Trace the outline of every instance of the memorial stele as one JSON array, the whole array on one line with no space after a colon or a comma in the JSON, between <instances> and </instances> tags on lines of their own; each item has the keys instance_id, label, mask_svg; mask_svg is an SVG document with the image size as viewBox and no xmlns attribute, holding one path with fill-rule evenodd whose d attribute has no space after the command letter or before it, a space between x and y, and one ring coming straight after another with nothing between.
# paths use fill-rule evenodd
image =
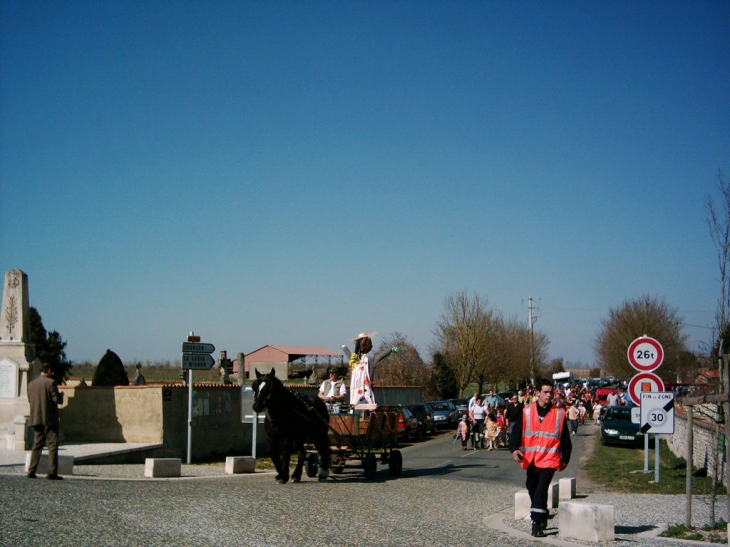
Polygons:
<instances>
[{"instance_id":1,"label":"memorial stele","mask_svg":"<svg viewBox=\"0 0 730 547\"><path fill-rule=\"evenodd\" d=\"M0 443L6 442L7 449L16 450L25 450L27 422L29 414L29 404L27 398L27 387L29 380L36 375L41 363L36 359L34 344L30 343L30 327L28 281L28 276L18 268L5 273L3 289L2 306L0 313Z\"/></svg>"}]
</instances>

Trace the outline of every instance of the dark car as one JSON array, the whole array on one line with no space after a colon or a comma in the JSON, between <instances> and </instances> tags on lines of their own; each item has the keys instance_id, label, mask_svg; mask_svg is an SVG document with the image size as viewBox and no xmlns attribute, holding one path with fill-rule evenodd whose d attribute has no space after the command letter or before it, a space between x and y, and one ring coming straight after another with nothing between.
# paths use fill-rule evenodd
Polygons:
<instances>
[{"instance_id":1,"label":"dark car","mask_svg":"<svg viewBox=\"0 0 730 547\"><path fill-rule=\"evenodd\" d=\"M460 419L460 414L455 405L449 401L429 401L428 404L432 407L433 411L436 428L456 428Z\"/></svg>"},{"instance_id":2,"label":"dark car","mask_svg":"<svg viewBox=\"0 0 730 547\"><path fill-rule=\"evenodd\" d=\"M458 410L460 415L464 415L468 414L468 409L469 399L465 398L455 398L447 400L452 403Z\"/></svg>"},{"instance_id":3,"label":"dark car","mask_svg":"<svg viewBox=\"0 0 730 547\"><path fill-rule=\"evenodd\" d=\"M408 408L404 407L400 409L398 419L397 438L409 444L413 438L420 439L419 421L414 416Z\"/></svg>"},{"instance_id":4,"label":"dark car","mask_svg":"<svg viewBox=\"0 0 730 547\"><path fill-rule=\"evenodd\" d=\"M631 407L623 406L611 406L606 409L601 422L601 440L602 444L614 444L643 445L644 441L644 434L640 432L640 423L632 423L632 411Z\"/></svg>"},{"instance_id":5,"label":"dark car","mask_svg":"<svg viewBox=\"0 0 730 547\"><path fill-rule=\"evenodd\" d=\"M434 419L433 410L429 404L425 403L420 403L418 404L411 404L406 407L419 422L419 429L421 433L421 436L425 437L429 432L436 434L436 427Z\"/></svg>"}]
</instances>

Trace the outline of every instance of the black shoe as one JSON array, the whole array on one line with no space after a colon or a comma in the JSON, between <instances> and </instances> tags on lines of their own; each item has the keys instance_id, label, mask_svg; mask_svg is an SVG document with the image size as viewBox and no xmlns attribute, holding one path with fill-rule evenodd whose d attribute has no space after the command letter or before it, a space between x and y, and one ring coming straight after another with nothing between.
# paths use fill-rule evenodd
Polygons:
<instances>
[{"instance_id":1,"label":"black shoe","mask_svg":"<svg viewBox=\"0 0 730 547\"><path fill-rule=\"evenodd\" d=\"M45 477L49 480L63 480L63 477L56 474L50 474Z\"/></svg>"},{"instance_id":2,"label":"black shoe","mask_svg":"<svg viewBox=\"0 0 730 547\"><path fill-rule=\"evenodd\" d=\"M545 527L546 527L546 523L543 523L533 522L532 525L531 535L534 537L547 537L547 536L544 531Z\"/></svg>"},{"instance_id":3,"label":"black shoe","mask_svg":"<svg viewBox=\"0 0 730 547\"><path fill-rule=\"evenodd\" d=\"M36 473L34 472L29 472L26 476L27 478L32 479L36 479L37 477Z\"/></svg>"}]
</instances>

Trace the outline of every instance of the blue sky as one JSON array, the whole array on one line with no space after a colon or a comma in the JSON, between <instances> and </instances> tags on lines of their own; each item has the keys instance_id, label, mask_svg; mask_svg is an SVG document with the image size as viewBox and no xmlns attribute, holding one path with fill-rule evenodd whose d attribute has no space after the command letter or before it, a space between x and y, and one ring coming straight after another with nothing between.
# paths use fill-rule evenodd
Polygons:
<instances>
[{"instance_id":1,"label":"blue sky","mask_svg":"<svg viewBox=\"0 0 730 547\"><path fill-rule=\"evenodd\" d=\"M445 297L460 290L481 294L501 314L527 321L527 296L538 306L535 328L549 336L549 356L593 364L595 338L610 307L646 294L665 299L684 319L692 350L709 340L719 289L716 255L705 222L705 200L716 191L718 169L730 170L730 2L339 2L48 2L0 1L0 269L20 268L29 275L31 305L39 310L47 328L63 334L71 360L98 360L109 347L125 361L179 359L180 344L191 330L230 354L272 344L324 346L335 349L363 330L406 334L426 358Z\"/></svg>"}]
</instances>

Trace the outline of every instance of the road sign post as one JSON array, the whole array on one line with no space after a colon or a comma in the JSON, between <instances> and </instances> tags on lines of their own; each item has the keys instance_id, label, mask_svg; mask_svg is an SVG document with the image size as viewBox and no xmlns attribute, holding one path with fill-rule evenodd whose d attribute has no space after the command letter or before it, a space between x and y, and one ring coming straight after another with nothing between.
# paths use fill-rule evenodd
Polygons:
<instances>
[{"instance_id":1,"label":"road sign post","mask_svg":"<svg viewBox=\"0 0 730 547\"><path fill-rule=\"evenodd\" d=\"M181 363L182 369L188 370L188 427L187 450L187 464L191 464L192 424L193 388L193 370L209 370L215 362L211 355L215 348L213 344L201 342L200 337L190 332L186 342L182 342L182 356Z\"/></svg>"}]
</instances>

